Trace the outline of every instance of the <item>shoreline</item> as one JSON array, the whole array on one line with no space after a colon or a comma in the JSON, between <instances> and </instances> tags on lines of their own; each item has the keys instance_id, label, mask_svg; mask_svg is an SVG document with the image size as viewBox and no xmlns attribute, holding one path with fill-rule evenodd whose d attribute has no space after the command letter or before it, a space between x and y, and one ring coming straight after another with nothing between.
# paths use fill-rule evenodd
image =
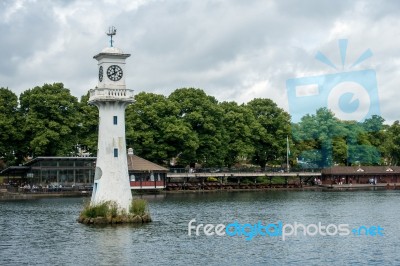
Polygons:
<instances>
[{"instance_id":1,"label":"shoreline","mask_svg":"<svg viewBox=\"0 0 400 266\"><path fill-rule=\"evenodd\" d=\"M51 198L72 197L88 197L92 194L88 192L81 193L83 192L66 192L44 193L31 193L7 192L3 192L1 193L0 194L0 201L21 200L31 200L45 198Z\"/></svg>"},{"instance_id":2,"label":"shoreline","mask_svg":"<svg viewBox=\"0 0 400 266\"><path fill-rule=\"evenodd\" d=\"M205 189L187 190L138 190L132 191L133 195L152 194L182 194L205 193L235 192L259 192L282 191L332 191L350 191L381 190L400 190L400 183L394 183L392 184L379 184L375 185L365 184L359 184L327 185L311 186L295 187L297 188L289 187L253 188L243 188L221 189L203 190ZM7 192L0 193L0 201L21 200L31 200L45 198L77 197L87 197L91 196L91 192L84 191L86 192L66 192L44 193L29 193Z\"/></svg>"},{"instance_id":3,"label":"shoreline","mask_svg":"<svg viewBox=\"0 0 400 266\"><path fill-rule=\"evenodd\" d=\"M225 192L246 192L279 191L354 191L377 190L400 190L400 184L393 184L389 186L387 184L383 185L365 185L361 184L360 186L356 185L335 185L331 186L331 185L308 186L293 188L278 187L274 188L262 188L240 189L225 189L203 190L199 189L195 190L175 190L161 191L164 193L178 194L179 193L194 193ZM146 191L137 191L145 195Z\"/></svg>"}]
</instances>

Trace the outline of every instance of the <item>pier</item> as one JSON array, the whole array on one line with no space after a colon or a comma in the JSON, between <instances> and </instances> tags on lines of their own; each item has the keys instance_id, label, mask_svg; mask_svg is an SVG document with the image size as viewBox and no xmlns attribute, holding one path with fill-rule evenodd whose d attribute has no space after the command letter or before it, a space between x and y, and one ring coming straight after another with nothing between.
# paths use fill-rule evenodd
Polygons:
<instances>
[{"instance_id":1,"label":"pier","mask_svg":"<svg viewBox=\"0 0 400 266\"><path fill-rule=\"evenodd\" d=\"M208 172L192 173L186 172L188 173L177 173L171 172L167 174L167 178L198 178L217 177L215 178L228 177L240 178L247 177L257 177L261 176L272 177L320 177L322 172Z\"/></svg>"},{"instance_id":2,"label":"pier","mask_svg":"<svg viewBox=\"0 0 400 266\"><path fill-rule=\"evenodd\" d=\"M286 172L282 170L278 171L268 171L264 172L260 171L220 171L201 169L197 172L185 171L183 170L171 169L171 172L167 173L167 190L214 190L218 189L222 190L239 189L255 189L278 188L300 188L304 185L309 184L315 180L313 179L320 179L321 175L321 171L315 172Z\"/></svg>"}]
</instances>

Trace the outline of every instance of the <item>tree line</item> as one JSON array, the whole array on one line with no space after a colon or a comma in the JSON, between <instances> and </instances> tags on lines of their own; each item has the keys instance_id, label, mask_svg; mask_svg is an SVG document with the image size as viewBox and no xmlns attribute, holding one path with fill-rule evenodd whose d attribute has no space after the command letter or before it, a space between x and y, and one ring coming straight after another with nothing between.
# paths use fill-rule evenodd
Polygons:
<instances>
[{"instance_id":1,"label":"tree line","mask_svg":"<svg viewBox=\"0 0 400 266\"><path fill-rule=\"evenodd\" d=\"M322 108L311 114L304 116L299 123L291 123L290 115L271 100L258 98L240 105L235 102L220 102L200 89L190 88L177 89L168 96L151 93L142 92L135 95L135 103L126 108L126 134L127 146L133 148L136 154L156 163L168 166L172 163L177 166L200 164L204 167L231 167L240 164L257 165L263 169L267 166L286 164L288 139L290 150L289 160L292 166L315 167L325 167L337 164L344 165L395 165L399 164L400 146L400 127L399 120L387 126L381 116L374 116L362 122L348 121L341 121L328 109ZM98 113L97 108L88 104L88 93L79 99L71 95L70 91L61 82L36 87L24 91L19 97L7 88L0 88L0 156L5 166L22 163L29 157L46 156L76 156L79 148L83 148L95 157L97 149Z\"/></svg>"}]
</instances>

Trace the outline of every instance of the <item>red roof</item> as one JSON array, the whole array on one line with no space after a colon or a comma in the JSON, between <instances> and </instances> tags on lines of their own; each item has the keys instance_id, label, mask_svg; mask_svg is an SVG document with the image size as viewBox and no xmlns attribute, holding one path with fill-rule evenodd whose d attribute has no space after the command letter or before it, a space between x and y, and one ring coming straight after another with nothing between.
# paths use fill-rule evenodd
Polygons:
<instances>
[{"instance_id":1,"label":"red roof","mask_svg":"<svg viewBox=\"0 0 400 266\"><path fill-rule=\"evenodd\" d=\"M379 175L386 174L400 174L400 167L398 166L336 166L334 167L326 168L322 169L322 175L362 175L381 174Z\"/></svg>"},{"instance_id":2,"label":"red roof","mask_svg":"<svg viewBox=\"0 0 400 266\"><path fill-rule=\"evenodd\" d=\"M135 155L128 154L127 157L128 167L129 171L138 172L166 172L169 170L166 168L161 166L147 160Z\"/></svg>"}]
</instances>

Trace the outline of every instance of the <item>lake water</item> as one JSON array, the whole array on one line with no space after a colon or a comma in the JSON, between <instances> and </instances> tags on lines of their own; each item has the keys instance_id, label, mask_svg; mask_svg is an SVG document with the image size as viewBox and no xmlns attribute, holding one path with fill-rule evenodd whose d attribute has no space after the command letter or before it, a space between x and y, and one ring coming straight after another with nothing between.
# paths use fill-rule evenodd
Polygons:
<instances>
[{"instance_id":1,"label":"lake water","mask_svg":"<svg viewBox=\"0 0 400 266\"><path fill-rule=\"evenodd\" d=\"M383 191L319 191L219 192L199 193L146 195L154 222L141 226L114 226L100 227L86 226L75 222L83 205L84 198L63 198L0 202L0 265L44 265L223 265L252 265L256 264L293 265L364 265L400 265L400 214L399 207L400 191ZM284 240L278 236L257 236L247 242L245 236L206 236L203 231L199 236L188 236L188 222L196 218L196 223L227 224L234 222L256 224L260 219L265 225L280 221L284 224L302 223L306 225L313 224L348 224L350 229L360 226L380 226L383 230L383 236L350 235L342 236L303 235L289 236Z\"/></svg>"}]
</instances>

